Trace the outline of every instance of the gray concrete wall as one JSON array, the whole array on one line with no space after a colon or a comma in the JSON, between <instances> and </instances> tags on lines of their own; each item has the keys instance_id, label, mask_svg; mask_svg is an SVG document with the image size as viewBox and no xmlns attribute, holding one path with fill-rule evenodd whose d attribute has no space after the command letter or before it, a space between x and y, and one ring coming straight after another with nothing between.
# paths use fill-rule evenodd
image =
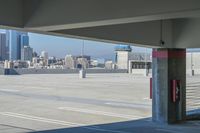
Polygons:
<instances>
[{"instance_id":1,"label":"gray concrete wall","mask_svg":"<svg viewBox=\"0 0 200 133\"><path fill-rule=\"evenodd\" d=\"M12 71L11 74L20 74L18 75L27 74L57 74L72 73L78 73L78 70L74 69L14 69L15 73Z\"/></svg>"},{"instance_id":2,"label":"gray concrete wall","mask_svg":"<svg viewBox=\"0 0 200 133\"><path fill-rule=\"evenodd\" d=\"M15 75L30 74L70 74L77 73L78 75L79 71L78 69L10 69L8 73L10 73L7 75ZM108 69L87 69L86 72L89 73L127 73L127 70L125 69L118 69L114 70ZM2 74L4 74L3 72Z\"/></svg>"},{"instance_id":3,"label":"gray concrete wall","mask_svg":"<svg viewBox=\"0 0 200 133\"><path fill-rule=\"evenodd\" d=\"M132 69L132 73L130 74L139 75L144 75L146 73L146 69ZM152 73L152 69L149 69L149 75L153 74Z\"/></svg>"},{"instance_id":4,"label":"gray concrete wall","mask_svg":"<svg viewBox=\"0 0 200 133\"><path fill-rule=\"evenodd\" d=\"M128 73L128 70L126 69L87 69L86 72L89 73Z\"/></svg>"},{"instance_id":5,"label":"gray concrete wall","mask_svg":"<svg viewBox=\"0 0 200 133\"><path fill-rule=\"evenodd\" d=\"M0 67L0 75L4 75L4 69L1 69Z\"/></svg>"}]
</instances>

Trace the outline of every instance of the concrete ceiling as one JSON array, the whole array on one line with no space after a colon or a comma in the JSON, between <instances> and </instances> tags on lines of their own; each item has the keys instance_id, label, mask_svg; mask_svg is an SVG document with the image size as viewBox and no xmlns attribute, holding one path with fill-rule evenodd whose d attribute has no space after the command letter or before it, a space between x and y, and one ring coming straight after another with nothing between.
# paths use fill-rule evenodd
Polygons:
<instances>
[{"instance_id":1,"label":"concrete ceiling","mask_svg":"<svg viewBox=\"0 0 200 133\"><path fill-rule=\"evenodd\" d=\"M0 24L4 28L18 28L23 30L37 32L39 33L56 35L70 37L77 37L95 40L119 43L124 43L142 45L153 47L185 48L194 47L200 47L200 25L200 0L1 0L0 7ZM164 43L160 43L162 39Z\"/></svg>"}]
</instances>

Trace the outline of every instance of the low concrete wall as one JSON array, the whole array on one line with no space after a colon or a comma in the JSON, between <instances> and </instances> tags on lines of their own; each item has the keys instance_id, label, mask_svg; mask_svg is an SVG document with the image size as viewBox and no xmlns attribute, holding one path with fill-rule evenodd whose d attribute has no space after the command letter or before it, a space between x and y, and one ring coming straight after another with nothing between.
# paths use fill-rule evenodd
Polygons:
<instances>
[{"instance_id":1,"label":"low concrete wall","mask_svg":"<svg viewBox=\"0 0 200 133\"><path fill-rule=\"evenodd\" d=\"M21 75L26 74L59 74L70 73L68 74L73 73L78 73L78 70L76 69L12 69L16 72L11 72L11 76L13 74L17 74Z\"/></svg>"},{"instance_id":2,"label":"low concrete wall","mask_svg":"<svg viewBox=\"0 0 200 133\"><path fill-rule=\"evenodd\" d=\"M79 69L4 69L6 75L16 75L31 74L70 74L77 73L77 74L79 73ZM116 70L108 69L86 69L86 72L89 73L127 73L127 70L125 69L114 69Z\"/></svg>"},{"instance_id":3,"label":"low concrete wall","mask_svg":"<svg viewBox=\"0 0 200 133\"><path fill-rule=\"evenodd\" d=\"M194 69L194 75L200 75L200 69ZM192 75L192 70L191 69L187 69L186 72L187 75Z\"/></svg>"},{"instance_id":4,"label":"low concrete wall","mask_svg":"<svg viewBox=\"0 0 200 133\"><path fill-rule=\"evenodd\" d=\"M126 69L86 69L86 72L89 73L128 73L128 70Z\"/></svg>"},{"instance_id":5,"label":"low concrete wall","mask_svg":"<svg viewBox=\"0 0 200 133\"><path fill-rule=\"evenodd\" d=\"M146 71L146 69L132 69L132 74L139 75L145 75ZM152 74L152 69L149 69L149 74Z\"/></svg>"},{"instance_id":6,"label":"low concrete wall","mask_svg":"<svg viewBox=\"0 0 200 133\"><path fill-rule=\"evenodd\" d=\"M5 70L0 68L0 75L4 75Z\"/></svg>"}]
</instances>

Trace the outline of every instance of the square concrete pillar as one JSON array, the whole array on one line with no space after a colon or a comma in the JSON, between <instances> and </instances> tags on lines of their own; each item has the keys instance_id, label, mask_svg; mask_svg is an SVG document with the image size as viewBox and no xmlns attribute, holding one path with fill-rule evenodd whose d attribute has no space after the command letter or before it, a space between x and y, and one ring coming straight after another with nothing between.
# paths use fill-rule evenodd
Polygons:
<instances>
[{"instance_id":1,"label":"square concrete pillar","mask_svg":"<svg viewBox=\"0 0 200 133\"><path fill-rule=\"evenodd\" d=\"M152 61L153 66L152 70L153 88L152 109L152 118L154 122L165 123L167 124L181 122L179 121L184 121L186 118L186 50L184 49L170 49L161 48L157 49L154 49L152 54L153 62ZM175 101L173 101L173 85L172 80L176 80L180 81L180 86L179 99Z\"/></svg>"}]
</instances>

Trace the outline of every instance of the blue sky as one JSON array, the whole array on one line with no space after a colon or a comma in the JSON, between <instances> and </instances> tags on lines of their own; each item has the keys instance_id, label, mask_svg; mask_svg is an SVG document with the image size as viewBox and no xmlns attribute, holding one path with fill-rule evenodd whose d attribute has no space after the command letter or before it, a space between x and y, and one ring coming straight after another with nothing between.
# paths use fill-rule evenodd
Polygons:
<instances>
[{"instance_id":1,"label":"blue sky","mask_svg":"<svg viewBox=\"0 0 200 133\"><path fill-rule=\"evenodd\" d=\"M45 35L30 33L29 34L30 41L30 45L36 52L40 53L43 50L48 51L48 52L50 56L63 57L67 54L77 55L81 55L83 40L79 39L75 39L69 38L60 37ZM116 45L108 43L97 42L84 40L84 52L86 55L90 55L94 57L95 58L103 57L103 58L107 57L108 58L112 58L112 56L114 53L114 48Z\"/></svg>"},{"instance_id":2,"label":"blue sky","mask_svg":"<svg viewBox=\"0 0 200 133\"><path fill-rule=\"evenodd\" d=\"M66 54L76 55L80 55L81 53L82 46L83 40L79 39L68 38L52 36L48 35L39 34L33 33L29 33L29 42L31 47L39 54L40 54L40 52L44 50L48 52L49 54L49 56L53 56L61 58L64 58ZM100 42L85 40L84 39L85 45L85 55L89 55L93 57L91 58L99 58L110 59L114 59L115 54L114 50L115 44ZM138 47L132 46L133 50L133 52L145 52L145 48L143 47ZM199 47L194 49L187 49L187 51L192 52L200 51ZM0 34L1 32L3 33L6 31L2 29L0 29ZM148 51L150 53L152 49L147 49L147 53Z\"/></svg>"},{"instance_id":3,"label":"blue sky","mask_svg":"<svg viewBox=\"0 0 200 133\"><path fill-rule=\"evenodd\" d=\"M83 42L83 40L79 39L68 38L52 36L48 35L39 34L33 33L29 33L29 42L31 47L39 54L40 54L40 52L44 50L48 52L49 54L49 56L53 56L61 58L65 57L66 54L77 55L81 55L81 51ZM84 40L85 47L84 50L85 55L89 55L93 57L91 58L99 58L110 59L114 59L114 47L117 45L115 44L100 42L93 41L85 40ZM132 47L133 49L133 51L140 52L145 52L145 49L140 47ZM0 29L0 32L5 32L5 31ZM151 52L151 49L148 49L148 52Z\"/></svg>"},{"instance_id":4,"label":"blue sky","mask_svg":"<svg viewBox=\"0 0 200 133\"><path fill-rule=\"evenodd\" d=\"M48 51L50 56L63 57L67 54L78 55L82 54L81 53L82 46L83 42L83 40L79 39L66 38L62 37L58 37L46 35L37 34L33 33L29 33L30 41L30 46L33 47L34 50L39 53L43 50ZM115 44L100 42L85 40L84 41L84 45L85 45L84 49L84 53L87 55L91 55L94 58L98 58L113 59L114 57L114 47L117 45ZM133 47L133 51L142 52L144 52L144 48L137 47ZM152 50L148 49L148 53L149 52Z\"/></svg>"}]
</instances>

